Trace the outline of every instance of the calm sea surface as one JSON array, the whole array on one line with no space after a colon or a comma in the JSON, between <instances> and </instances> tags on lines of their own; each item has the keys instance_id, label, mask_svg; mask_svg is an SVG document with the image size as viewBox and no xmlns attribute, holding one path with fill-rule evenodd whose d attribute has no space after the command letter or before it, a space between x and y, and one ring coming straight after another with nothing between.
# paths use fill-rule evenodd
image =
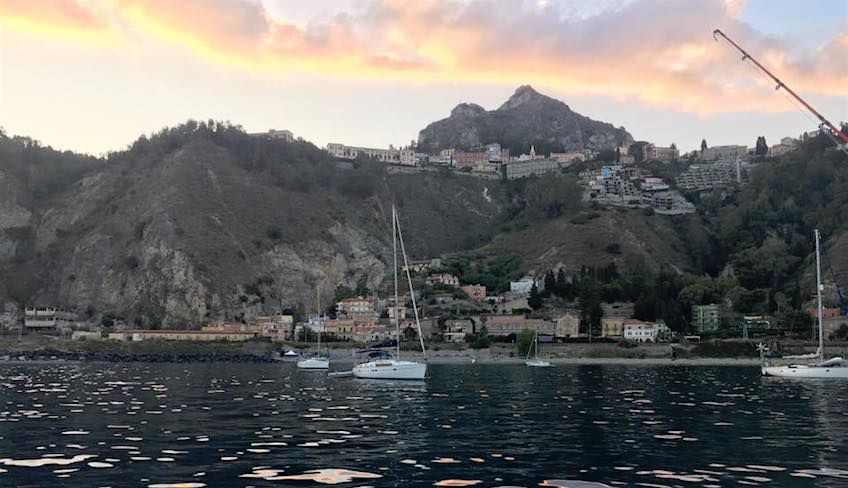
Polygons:
<instances>
[{"instance_id":1,"label":"calm sea surface","mask_svg":"<svg viewBox=\"0 0 848 488\"><path fill-rule=\"evenodd\" d=\"M313 486L319 482L340 482L344 486L587 486L710 486L848 486L848 382L802 381L761 378L757 367L621 366L561 366L544 370L515 365L431 365L427 383L390 383L326 377L325 373L296 371L293 364L253 365L213 364L0 364L0 486L50 487L57 486L222 486Z\"/></svg>"}]
</instances>

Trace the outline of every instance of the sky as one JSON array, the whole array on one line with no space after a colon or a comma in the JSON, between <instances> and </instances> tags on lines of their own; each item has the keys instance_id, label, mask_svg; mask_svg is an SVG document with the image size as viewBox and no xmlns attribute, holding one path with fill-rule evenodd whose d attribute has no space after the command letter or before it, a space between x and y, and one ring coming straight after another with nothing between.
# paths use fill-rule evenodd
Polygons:
<instances>
[{"instance_id":1,"label":"sky","mask_svg":"<svg viewBox=\"0 0 848 488\"><path fill-rule=\"evenodd\" d=\"M409 144L428 123L448 116L455 104L470 101L495 110L518 86L528 84L587 116L627 128L634 137L664 146L674 143L683 150L698 148L703 137L711 144L753 144L763 134L769 143L816 128L817 123L725 44L713 40L712 30L721 28L834 122L848 120L848 0L138 0L0 0L0 124L6 133L29 136L55 148L99 154L123 149L140 136L193 119L227 120L253 132L284 128L322 147L329 142L378 147Z\"/></svg>"}]
</instances>

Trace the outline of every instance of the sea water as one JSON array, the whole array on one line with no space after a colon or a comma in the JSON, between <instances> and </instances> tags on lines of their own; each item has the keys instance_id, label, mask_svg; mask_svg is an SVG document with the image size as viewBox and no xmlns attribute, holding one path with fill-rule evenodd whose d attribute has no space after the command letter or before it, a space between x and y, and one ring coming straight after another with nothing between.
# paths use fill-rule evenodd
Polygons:
<instances>
[{"instance_id":1,"label":"sea water","mask_svg":"<svg viewBox=\"0 0 848 488\"><path fill-rule=\"evenodd\" d=\"M53 486L231 487L340 485L345 486L799 486L848 486L848 381L765 379L756 367L584 365L531 368L520 365L430 365L427 382L390 382L326 377L326 372L297 370L293 364L0 363L0 486L40 487Z\"/></svg>"}]
</instances>

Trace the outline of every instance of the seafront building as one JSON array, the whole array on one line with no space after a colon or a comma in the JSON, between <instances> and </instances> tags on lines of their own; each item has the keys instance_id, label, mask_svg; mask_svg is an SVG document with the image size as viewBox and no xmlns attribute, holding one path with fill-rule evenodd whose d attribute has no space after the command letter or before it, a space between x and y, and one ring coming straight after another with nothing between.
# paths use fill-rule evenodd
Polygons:
<instances>
[{"instance_id":1,"label":"seafront building","mask_svg":"<svg viewBox=\"0 0 848 488\"><path fill-rule=\"evenodd\" d=\"M203 341L246 341L258 337L258 332L252 331L236 332L208 330L204 331L190 330L128 330L109 333L108 338L114 340L135 342L149 340Z\"/></svg>"},{"instance_id":2,"label":"seafront building","mask_svg":"<svg viewBox=\"0 0 848 488\"><path fill-rule=\"evenodd\" d=\"M648 342L655 343L669 338L671 333L670 329L664 323L654 323L644 322L634 319L628 319L623 326L623 336L625 340L637 342Z\"/></svg>"},{"instance_id":3,"label":"seafront building","mask_svg":"<svg viewBox=\"0 0 848 488\"><path fill-rule=\"evenodd\" d=\"M527 318L521 315L489 315L482 317L483 323L485 325L490 336L507 336L511 334L517 334L523 331L530 331L538 333L542 335L555 335L556 327L556 323L548 320Z\"/></svg>"}]
</instances>

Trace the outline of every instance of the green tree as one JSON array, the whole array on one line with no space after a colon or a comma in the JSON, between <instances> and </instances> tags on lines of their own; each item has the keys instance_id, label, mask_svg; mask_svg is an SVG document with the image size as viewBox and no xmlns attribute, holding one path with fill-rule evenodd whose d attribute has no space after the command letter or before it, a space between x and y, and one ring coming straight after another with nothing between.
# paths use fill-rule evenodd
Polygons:
<instances>
[{"instance_id":1,"label":"green tree","mask_svg":"<svg viewBox=\"0 0 848 488\"><path fill-rule=\"evenodd\" d=\"M580 282L580 292L578 302L580 313L580 328L593 335L600 330L601 320L603 314L603 310L601 304L601 291L598 282L592 277L588 277Z\"/></svg>"},{"instance_id":2,"label":"green tree","mask_svg":"<svg viewBox=\"0 0 848 488\"><path fill-rule=\"evenodd\" d=\"M783 329L788 331L795 335L809 336L812 329L813 321L812 317L806 311L794 309L788 309L786 310L782 310L776 317L778 322Z\"/></svg>"},{"instance_id":3,"label":"green tree","mask_svg":"<svg viewBox=\"0 0 848 488\"><path fill-rule=\"evenodd\" d=\"M755 150L755 154L759 156L765 156L768 152L768 147L764 136L759 136L756 141Z\"/></svg>"},{"instance_id":4,"label":"green tree","mask_svg":"<svg viewBox=\"0 0 848 488\"><path fill-rule=\"evenodd\" d=\"M528 330L523 330L517 334L516 339L516 344L517 350L519 355L523 357L527 355L532 345L535 332Z\"/></svg>"},{"instance_id":5,"label":"green tree","mask_svg":"<svg viewBox=\"0 0 848 488\"><path fill-rule=\"evenodd\" d=\"M541 308L543 303L542 298L534 281L531 288L527 302L530 307L535 310Z\"/></svg>"}]
</instances>

